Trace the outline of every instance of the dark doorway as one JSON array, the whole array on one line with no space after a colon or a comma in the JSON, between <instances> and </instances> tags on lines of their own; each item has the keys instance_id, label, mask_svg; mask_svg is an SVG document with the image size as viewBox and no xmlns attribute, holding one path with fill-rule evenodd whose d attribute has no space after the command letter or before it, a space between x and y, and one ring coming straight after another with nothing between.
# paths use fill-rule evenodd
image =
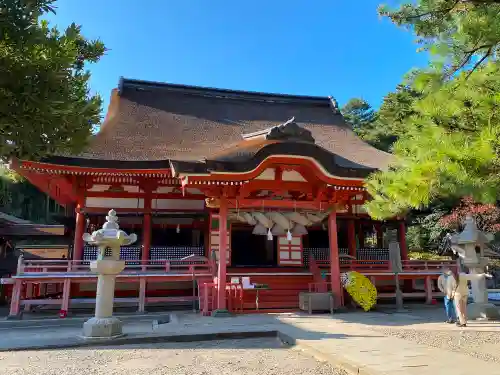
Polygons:
<instances>
[{"instance_id":1,"label":"dark doorway","mask_svg":"<svg viewBox=\"0 0 500 375\"><path fill-rule=\"evenodd\" d=\"M253 227L244 227L232 228L231 238L232 266L237 267L277 267L277 239L275 236L272 240L268 240L266 235L256 235L252 234Z\"/></svg>"},{"instance_id":2,"label":"dark doorway","mask_svg":"<svg viewBox=\"0 0 500 375\"><path fill-rule=\"evenodd\" d=\"M202 246L204 242L204 235L203 231L197 229L187 228L181 228L169 227L167 228L153 228L152 233L152 246L164 246L177 247L175 246L183 247Z\"/></svg>"},{"instance_id":3,"label":"dark doorway","mask_svg":"<svg viewBox=\"0 0 500 375\"><path fill-rule=\"evenodd\" d=\"M325 228L311 228L306 236L303 237L303 246L306 248L330 248L329 235L329 231ZM339 248L348 248L347 230L347 226L345 221L337 220L337 239Z\"/></svg>"}]
</instances>

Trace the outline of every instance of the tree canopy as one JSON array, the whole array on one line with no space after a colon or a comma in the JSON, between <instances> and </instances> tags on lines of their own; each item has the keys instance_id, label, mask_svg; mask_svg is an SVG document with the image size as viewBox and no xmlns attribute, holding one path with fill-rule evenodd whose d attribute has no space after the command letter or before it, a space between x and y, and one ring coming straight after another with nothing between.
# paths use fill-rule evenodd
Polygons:
<instances>
[{"instance_id":1,"label":"tree canopy","mask_svg":"<svg viewBox=\"0 0 500 375\"><path fill-rule=\"evenodd\" d=\"M376 218L384 218L404 213L411 209L419 209L427 206L439 197L455 197L470 196L479 202L495 202L500 197L498 186L500 179L500 63L492 62L470 73L465 71L452 80L446 81L437 88L432 88L424 97L413 104L414 114L405 120L405 133L394 145L395 162L390 170L373 174L366 184L373 199L367 205L369 213Z\"/></svg>"},{"instance_id":2,"label":"tree canopy","mask_svg":"<svg viewBox=\"0 0 500 375\"><path fill-rule=\"evenodd\" d=\"M52 206L52 211L57 210L59 206L52 200L33 185L10 170L7 167L0 164L0 206L2 212L11 215L34 222L51 223L51 212L47 210Z\"/></svg>"},{"instance_id":3,"label":"tree canopy","mask_svg":"<svg viewBox=\"0 0 500 375\"><path fill-rule=\"evenodd\" d=\"M429 229L429 241L434 241L440 230L448 228L453 218L462 218L457 212L465 212L464 203L453 211L452 207L458 203L462 197L470 197L472 203L466 207L472 212L478 207L494 207L480 204L496 203L500 197L498 186L500 175L500 63L497 58L500 47L500 0L417 0L392 8L380 6L379 13L390 18L394 23L410 30L417 36L417 43L425 50L432 52L428 69L412 72L408 84L387 96L383 106L389 111L384 115L377 113L378 121L386 117L384 132L393 136L396 140L391 149L395 157L394 162L388 170L373 174L367 181L367 188L373 199L367 205L368 212L377 219L386 218L409 213L421 227ZM391 116L395 113L402 116Z\"/></svg>"},{"instance_id":4,"label":"tree canopy","mask_svg":"<svg viewBox=\"0 0 500 375\"><path fill-rule=\"evenodd\" d=\"M354 131L358 133L361 133L375 121L376 115L374 109L370 105L370 104L363 99L359 98L353 98L348 101L348 103L342 107L341 111L344 117L348 123L350 123Z\"/></svg>"},{"instance_id":5,"label":"tree canopy","mask_svg":"<svg viewBox=\"0 0 500 375\"><path fill-rule=\"evenodd\" d=\"M96 63L105 52L104 44L98 40L88 40L81 33L81 27L73 23L61 32L41 18L45 13L54 12L54 0L0 0L0 160L7 160L13 157L28 159L36 159L48 154L70 152L78 152L84 147L86 139L91 135L92 128L100 122L101 100L99 96L90 94L88 83L90 75L85 69L86 63Z\"/></svg>"},{"instance_id":6,"label":"tree canopy","mask_svg":"<svg viewBox=\"0 0 500 375\"><path fill-rule=\"evenodd\" d=\"M384 16L388 16L395 24L405 27L415 33L422 48L441 58L441 62L445 69L445 74L451 76L456 72L464 68L474 70L488 60L497 56L500 50L500 0L419 0L412 2L408 2L394 9L384 5L379 8L379 13Z\"/></svg>"},{"instance_id":7,"label":"tree canopy","mask_svg":"<svg viewBox=\"0 0 500 375\"><path fill-rule=\"evenodd\" d=\"M439 222L442 227L447 229L462 230L464 221L467 216L471 216L474 218L479 229L488 232L493 233L500 232L500 209L498 206L491 204L483 204L477 203L470 197L465 197L461 199L461 204L452 210L450 214L445 215L440 218Z\"/></svg>"}]
</instances>

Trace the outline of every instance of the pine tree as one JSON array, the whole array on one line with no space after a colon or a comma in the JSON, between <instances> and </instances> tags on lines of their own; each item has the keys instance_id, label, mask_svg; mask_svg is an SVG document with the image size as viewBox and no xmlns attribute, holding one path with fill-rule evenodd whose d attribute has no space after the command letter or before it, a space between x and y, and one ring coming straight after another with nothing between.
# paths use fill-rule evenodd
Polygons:
<instances>
[{"instance_id":1,"label":"pine tree","mask_svg":"<svg viewBox=\"0 0 500 375\"><path fill-rule=\"evenodd\" d=\"M395 24L405 27L415 33L418 38L417 42L421 45L423 49L431 52L443 65L446 75L449 77L463 68L472 71L496 56L500 51L500 0L419 0L402 4L396 10L384 5L379 8L379 13L384 16L388 16Z\"/></svg>"},{"instance_id":2,"label":"pine tree","mask_svg":"<svg viewBox=\"0 0 500 375\"><path fill-rule=\"evenodd\" d=\"M370 214L376 218L384 218L404 213L412 209L420 209L427 206L438 198L471 196L476 202L491 203L500 198L500 158L500 63L492 62L470 73L465 71L454 79L445 82L414 104L415 114L405 120L406 134L397 141L394 146L395 163L390 170L373 174L366 183L373 200L366 205ZM422 81L428 83L427 77L423 76Z\"/></svg>"}]
</instances>

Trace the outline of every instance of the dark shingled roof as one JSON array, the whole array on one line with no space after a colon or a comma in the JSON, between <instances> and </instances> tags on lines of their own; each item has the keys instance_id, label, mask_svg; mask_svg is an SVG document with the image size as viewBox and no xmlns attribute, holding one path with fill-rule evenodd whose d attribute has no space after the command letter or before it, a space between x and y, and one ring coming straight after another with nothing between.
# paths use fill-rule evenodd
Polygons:
<instances>
[{"instance_id":1,"label":"dark shingled roof","mask_svg":"<svg viewBox=\"0 0 500 375\"><path fill-rule=\"evenodd\" d=\"M369 168L382 169L386 168L391 159L391 155L376 149L359 139L345 122L334 101L328 97L318 97L269 94L178 85L122 79L118 90L113 91L108 113L99 133L93 136L87 149L79 155L52 159L59 164L76 164L84 166L97 166L94 160L75 160L75 158L99 159L99 167L107 164L120 167L120 161L144 162L173 160L182 161L199 161L233 148L242 141L244 134L257 132L277 126L293 118L300 127L309 130L317 145L349 161ZM49 157L45 162L52 162Z\"/></svg>"}]
</instances>

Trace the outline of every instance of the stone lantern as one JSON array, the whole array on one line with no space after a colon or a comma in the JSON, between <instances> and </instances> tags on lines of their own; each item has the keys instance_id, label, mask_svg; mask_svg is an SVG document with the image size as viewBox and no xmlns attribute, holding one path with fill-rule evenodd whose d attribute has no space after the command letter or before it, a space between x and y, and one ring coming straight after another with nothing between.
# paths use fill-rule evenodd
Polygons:
<instances>
[{"instance_id":1,"label":"stone lantern","mask_svg":"<svg viewBox=\"0 0 500 375\"><path fill-rule=\"evenodd\" d=\"M489 260L484 256L484 250L492 239L492 235L481 231L477 227L475 220L471 216L467 216L465 220L465 225L463 231L451 237L452 250L459 256L460 263L464 266L468 268L471 274L484 274ZM488 302L488 292L486 286L486 281L484 277L479 277L471 281L471 285L473 302L467 306L467 314L469 319L476 319L480 318L487 319L495 319L499 318L499 312L496 306Z\"/></svg>"},{"instance_id":2,"label":"stone lantern","mask_svg":"<svg viewBox=\"0 0 500 375\"><path fill-rule=\"evenodd\" d=\"M137 239L136 234L128 234L119 229L118 218L114 210L110 210L102 229L95 231L91 234L85 233L83 236L83 240L91 245L98 246L98 255L97 260L90 262L90 269L98 274L98 278L96 298L95 316L84 323L83 328L83 334L85 338L114 338L122 335L122 322L117 318L113 316L113 309L115 282L116 277L125 267L125 261L120 260L120 248L134 243ZM111 255L107 255L110 251Z\"/></svg>"}]
</instances>

